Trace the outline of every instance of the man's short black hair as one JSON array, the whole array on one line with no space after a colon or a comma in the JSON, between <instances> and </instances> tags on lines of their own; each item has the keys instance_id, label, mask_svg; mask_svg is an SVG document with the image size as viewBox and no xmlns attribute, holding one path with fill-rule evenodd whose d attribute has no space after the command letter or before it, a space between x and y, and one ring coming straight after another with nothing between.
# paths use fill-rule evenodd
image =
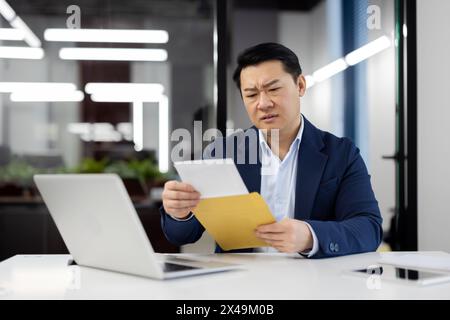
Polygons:
<instances>
[{"instance_id":1,"label":"man's short black hair","mask_svg":"<svg viewBox=\"0 0 450 320\"><path fill-rule=\"evenodd\" d=\"M241 53L239 55L237 59L237 66L233 76L233 78L239 90L241 89L240 76L242 69L243 69L249 66L257 65L266 61L277 60L283 64L284 69L287 73L291 74L295 82L302 73L302 70L297 55L290 49L278 43L262 43L248 48Z\"/></svg>"}]
</instances>

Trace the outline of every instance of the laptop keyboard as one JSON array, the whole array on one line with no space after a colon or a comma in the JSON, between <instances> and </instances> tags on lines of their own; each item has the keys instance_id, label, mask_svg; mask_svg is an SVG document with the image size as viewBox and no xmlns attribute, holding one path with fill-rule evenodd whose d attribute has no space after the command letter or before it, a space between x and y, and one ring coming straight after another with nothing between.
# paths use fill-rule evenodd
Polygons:
<instances>
[{"instance_id":1,"label":"laptop keyboard","mask_svg":"<svg viewBox=\"0 0 450 320\"><path fill-rule=\"evenodd\" d=\"M163 264L163 271L166 272L170 272L183 271L199 269L198 267L189 266L177 264L171 263L167 263L167 262Z\"/></svg>"}]
</instances>

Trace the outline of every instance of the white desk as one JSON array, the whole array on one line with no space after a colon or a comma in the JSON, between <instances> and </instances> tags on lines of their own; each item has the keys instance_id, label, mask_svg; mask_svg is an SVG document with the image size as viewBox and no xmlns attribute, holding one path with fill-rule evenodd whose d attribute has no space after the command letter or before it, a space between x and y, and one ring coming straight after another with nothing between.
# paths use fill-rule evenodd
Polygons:
<instances>
[{"instance_id":1,"label":"white desk","mask_svg":"<svg viewBox=\"0 0 450 320\"><path fill-rule=\"evenodd\" d=\"M0 263L0 299L174 299L259 299L263 300L278 299L450 299L450 283L421 287L385 281L381 281L381 289L368 289L367 277L346 276L345 271L375 264L381 257L380 253L365 254L322 260L308 260L294 255L272 254L224 254L215 256L220 260L242 264L246 266L244 270L235 271L164 281L150 279L77 266L67 266L70 255L22 255L13 257Z\"/></svg>"}]
</instances>

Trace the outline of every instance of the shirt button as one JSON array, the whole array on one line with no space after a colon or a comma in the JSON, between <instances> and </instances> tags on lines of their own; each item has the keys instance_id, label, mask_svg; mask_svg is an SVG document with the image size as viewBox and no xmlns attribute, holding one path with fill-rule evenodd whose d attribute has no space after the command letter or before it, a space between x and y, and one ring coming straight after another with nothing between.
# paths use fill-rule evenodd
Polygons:
<instances>
[{"instance_id":1,"label":"shirt button","mask_svg":"<svg viewBox=\"0 0 450 320\"><path fill-rule=\"evenodd\" d=\"M331 252L335 252L335 244L331 242L329 245L329 248Z\"/></svg>"}]
</instances>

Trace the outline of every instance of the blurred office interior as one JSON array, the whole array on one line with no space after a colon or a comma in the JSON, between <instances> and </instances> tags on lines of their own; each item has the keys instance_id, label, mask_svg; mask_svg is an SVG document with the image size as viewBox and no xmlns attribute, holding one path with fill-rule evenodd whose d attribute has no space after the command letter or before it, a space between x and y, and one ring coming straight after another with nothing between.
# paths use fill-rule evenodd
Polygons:
<instances>
[{"instance_id":1,"label":"blurred office interior","mask_svg":"<svg viewBox=\"0 0 450 320\"><path fill-rule=\"evenodd\" d=\"M444 15L441 20L433 18L450 11L447 0L416 1L396 0L131 0L0 0L0 260L22 253L63 253L68 252L32 181L34 173L116 173L122 177L153 245L158 252L213 252L213 240L206 234L199 243L180 248L168 243L161 231L158 210L162 184L175 176L169 153L176 142L170 140L172 130L183 128L195 136L194 121L202 121L202 131L215 127L225 133L226 129L248 128L251 124L232 78L238 52L259 42L278 42L292 49L298 55L309 89L302 101L302 114L318 127L339 136L349 137L357 144L368 167L384 221L385 240L379 250L450 250L447 228L450 222L445 204L447 186L443 183L450 174L445 159L450 158L448 143L436 141L445 137L445 116L449 111L443 105L446 79L441 71L448 70L448 42L438 42L449 27ZM189 160L198 150L184 156Z\"/></svg>"}]
</instances>

